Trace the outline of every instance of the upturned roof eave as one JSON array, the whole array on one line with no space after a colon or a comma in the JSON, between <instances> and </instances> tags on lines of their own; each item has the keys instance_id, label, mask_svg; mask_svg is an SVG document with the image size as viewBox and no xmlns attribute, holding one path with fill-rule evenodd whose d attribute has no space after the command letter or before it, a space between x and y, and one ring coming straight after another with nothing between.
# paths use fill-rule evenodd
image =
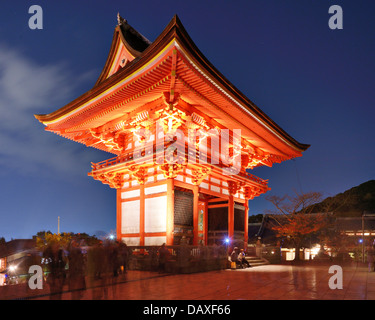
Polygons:
<instances>
[{"instance_id":1,"label":"upturned roof eave","mask_svg":"<svg viewBox=\"0 0 375 320\"><path fill-rule=\"evenodd\" d=\"M98 81L94 87L82 95L65 106L49 114L40 114L35 116L41 123L51 122L73 111L78 108L93 97L97 96L118 82L142 67L148 62L167 44L174 39L188 51L190 56L196 65L208 74L224 89L240 102L249 112L257 117L262 122L270 127L274 130L301 152L308 149L310 145L301 143L297 141L287 133L270 118L227 79L224 76L201 52L192 40L186 31L177 15L175 15L164 30L151 45L135 59L124 68L120 70L105 80ZM114 45L116 34L116 29L112 43L112 47Z\"/></svg>"}]
</instances>

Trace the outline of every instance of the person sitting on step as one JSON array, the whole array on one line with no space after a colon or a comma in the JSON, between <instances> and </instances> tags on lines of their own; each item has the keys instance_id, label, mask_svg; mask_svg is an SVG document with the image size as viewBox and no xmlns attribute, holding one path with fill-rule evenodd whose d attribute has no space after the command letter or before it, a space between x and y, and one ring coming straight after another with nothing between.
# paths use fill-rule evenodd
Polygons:
<instances>
[{"instance_id":1,"label":"person sitting on step","mask_svg":"<svg viewBox=\"0 0 375 320\"><path fill-rule=\"evenodd\" d=\"M238 260L239 262L241 267L244 268L244 265L248 266L246 267L251 267L245 256L245 254L244 249L241 249L239 254L238 255Z\"/></svg>"}]
</instances>

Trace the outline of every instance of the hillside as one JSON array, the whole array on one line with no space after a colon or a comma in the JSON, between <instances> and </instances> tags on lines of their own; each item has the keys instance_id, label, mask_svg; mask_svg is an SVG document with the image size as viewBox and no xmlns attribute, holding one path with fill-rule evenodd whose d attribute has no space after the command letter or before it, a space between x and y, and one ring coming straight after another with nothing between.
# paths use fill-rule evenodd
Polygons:
<instances>
[{"instance_id":1,"label":"hillside","mask_svg":"<svg viewBox=\"0 0 375 320\"><path fill-rule=\"evenodd\" d=\"M375 180L371 180L350 189L333 197L329 197L324 200L320 203L314 206L314 212L321 212L329 205L331 206L332 210L329 211L335 211L337 216L361 216L364 211L369 212L375 213Z\"/></svg>"}]
</instances>

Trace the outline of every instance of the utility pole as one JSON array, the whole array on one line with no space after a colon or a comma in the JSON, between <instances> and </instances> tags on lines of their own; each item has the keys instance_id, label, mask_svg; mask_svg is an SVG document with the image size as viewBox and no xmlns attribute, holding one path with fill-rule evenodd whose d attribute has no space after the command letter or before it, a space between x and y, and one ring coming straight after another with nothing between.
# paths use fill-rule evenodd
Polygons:
<instances>
[{"instance_id":1,"label":"utility pole","mask_svg":"<svg viewBox=\"0 0 375 320\"><path fill-rule=\"evenodd\" d=\"M60 218L58 215L58 232L57 232L59 236L60 232Z\"/></svg>"}]
</instances>

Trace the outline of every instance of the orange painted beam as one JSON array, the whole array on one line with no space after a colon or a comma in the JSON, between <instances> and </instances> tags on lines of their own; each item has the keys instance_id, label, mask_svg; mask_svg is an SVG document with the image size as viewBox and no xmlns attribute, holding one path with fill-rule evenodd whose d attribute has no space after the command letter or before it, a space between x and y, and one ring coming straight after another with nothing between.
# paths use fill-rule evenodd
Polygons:
<instances>
[{"instance_id":1,"label":"orange painted beam","mask_svg":"<svg viewBox=\"0 0 375 320\"><path fill-rule=\"evenodd\" d=\"M146 232L144 233L145 237L157 237L166 236L166 232Z\"/></svg>"},{"instance_id":2,"label":"orange painted beam","mask_svg":"<svg viewBox=\"0 0 375 320\"><path fill-rule=\"evenodd\" d=\"M224 203L226 204L211 205L210 205L207 207L211 209L212 208L217 208L228 207L228 203Z\"/></svg>"},{"instance_id":3,"label":"orange painted beam","mask_svg":"<svg viewBox=\"0 0 375 320\"><path fill-rule=\"evenodd\" d=\"M138 233L134 233L130 234L121 234L121 237L138 237L141 235Z\"/></svg>"}]
</instances>

